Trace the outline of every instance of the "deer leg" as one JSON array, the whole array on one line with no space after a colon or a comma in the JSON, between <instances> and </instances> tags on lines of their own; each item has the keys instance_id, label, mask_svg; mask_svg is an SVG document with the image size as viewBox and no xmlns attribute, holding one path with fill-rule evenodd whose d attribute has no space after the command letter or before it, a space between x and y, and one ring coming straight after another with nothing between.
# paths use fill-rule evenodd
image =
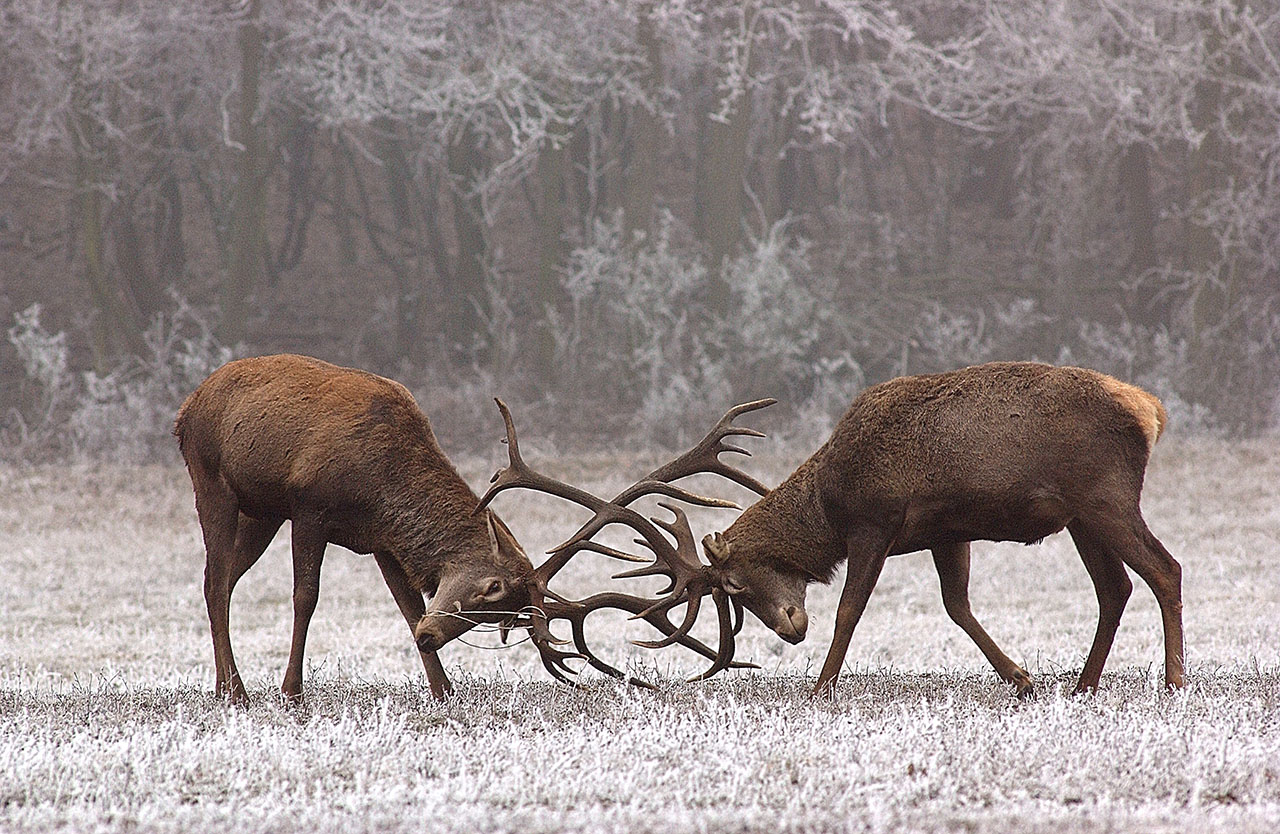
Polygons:
<instances>
[{"instance_id":1,"label":"deer leg","mask_svg":"<svg viewBox=\"0 0 1280 834\"><path fill-rule=\"evenodd\" d=\"M385 581L409 627L411 634L425 613L425 602L421 593L413 587L403 569L390 554L379 552L374 555ZM446 694L452 692L452 685L445 671L436 651L424 652L420 650L419 653L425 669L432 694L437 700L443 700Z\"/></svg>"},{"instance_id":2,"label":"deer leg","mask_svg":"<svg viewBox=\"0 0 1280 834\"><path fill-rule=\"evenodd\" d=\"M1099 606L1099 619L1094 640L1075 689L1077 693L1096 690L1107 657L1111 648L1125 606L1132 590L1132 583L1125 570L1123 561L1098 533L1086 524L1074 520L1067 529L1093 582Z\"/></svg>"},{"instance_id":3,"label":"deer leg","mask_svg":"<svg viewBox=\"0 0 1280 834\"><path fill-rule=\"evenodd\" d=\"M865 539L851 538L846 546L847 556L847 571L845 584L838 605L833 640L813 692L817 695L833 689L855 628L862 615L870 595L875 586L888 554L889 544L881 542L868 546Z\"/></svg>"},{"instance_id":4,"label":"deer leg","mask_svg":"<svg viewBox=\"0 0 1280 834\"><path fill-rule=\"evenodd\" d=\"M1184 650L1182 620L1181 569L1179 564L1150 532L1136 506L1121 515L1110 514L1081 521L1090 536L1115 559L1119 559L1142 578L1152 590L1161 609L1165 647L1165 682L1169 688L1182 688L1184 681Z\"/></svg>"},{"instance_id":5,"label":"deer leg","mask_svg":"<svg viewBox=\"0 0 1280 834\"><path fill-rule=\"evenodd\" d=\"M281 525L283 520L257 520L237 512L238 522L230 559L209 557L206 569L205 591L214 638L217 681L215 690L219 696L228 696L232 702L242 704L247 703L247 695L235 663L229 636L229 612L230 598L239 579L261 556ZM215 553L206 542L207 554ZM223 547L223 542L219 541L217 547Z\"/></svg>"},{"instance_id":6,"label":"deer leg","mask_svg":"<svg viewBox=\"0 0 1280 834\"><path fill-rule=\"evenodd\" d=\"M282 693L287 700L294 701L299 699L302 693L303 659L308 628L318 600L321 564L327 540L322 527L314 522L302 522L294 518L291 537L293 564L293 593L294 619L290 655L282 687Z\"/></svg>"},{"instance_id":7,"label":"deer leg","mask_svg":"<svg viewBox=\"0 0 1280 834\"><path fill-rule=\"evenodd\" d=\"M1185 656L1182 617L1181 566L1156 537L1150 532L1136 507L1126 528L1128 536L1126 546L1120 554L1125 563L1147 583L1154 593L1161 611L1165 649L1165 684L1170 689L1182 688L1184 684L1184 660Z\"/></svg>"},{"instance_id":8,"label":"deer leg","mask_svg":"<svg viewBox=\"0 0 1280 834\"><path fill-rule=\"evenodd\" d=\"M1002 652L972 614L968 593L970 569L970 543L963 542L932 548L932 553L939 579L944 607L950 618L964 630L986 657L1002 680L1015 686L1018 696L1023 697L1032 692L1032 683L1028 673Z\"/></svg>"},{"instance_id":9,"label":"deer leg","mask_svg":"<svg viewBox=\"0 0 1280 834\"><path fill-rule=\"evenodd\" d=\"M204 592L214 651L215 671L215 695L227 698L234 704L247 704L247 694L234 663L229 634L229 606L239 510L234 494L219 481L192 465L191 471L193 482L196 486L196 506L206 551L206 565L204 579Z\"/></svg>"}]
</instances>

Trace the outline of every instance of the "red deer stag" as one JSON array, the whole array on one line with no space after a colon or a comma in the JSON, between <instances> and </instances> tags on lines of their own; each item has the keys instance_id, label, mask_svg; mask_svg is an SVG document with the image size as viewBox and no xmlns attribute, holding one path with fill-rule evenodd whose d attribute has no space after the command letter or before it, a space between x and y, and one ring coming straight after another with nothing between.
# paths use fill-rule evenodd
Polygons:
<instances>
[{"instance_id":1,"label":"red deer stag","mask_svg":"<svg viewBox=\"0 0 1280 834\"><path fill-rule=\"evenodd\" d=\"M291 700L301 696L305 638L318 597L321 562L328 542L365 554L372 553L417 643L433 695L441 697L452 688L436 651L480 622L527 627L547 669L560 681L574 671L566 662L580 657L616 677L624 674L593 657L586 645L581 623L597 607L623 607L647 620L675 641L709 657L732 656L732 646L712 650L671 625L665 613L602 593L580 603L562 599L548 591L547 583L580 549L602 550L591 544L571 546L535 569L507 527L491 512L480 513L479 501L439 448L428 421L404 386L382 377L301 356L283 355L234 360L213 373L183 402L174 429L191 477L206 550L205 594L214 646L217 694L242 704L248 699L232 654L228 625L230 596L239 579L258 560L285 519L292 520L294 628L282 693ZM557 650L547 622L560 617L573 623L576 654ZM656 477L681 478L689 471L670 471ZM664 484L678 498L684 492Z\"/></svg>"},{"instance_id":2,"label":"red deer stag","mask_svg":"<svg viewBox=\"0 0 1280 834\"><path fill-rule=\"evenodd\" d=\"M230 596L238 580L258 560L285 519L292 521L294 627L290 655L282 689L288 699L301 696L305 636L318 599L321 560L330 541L359 553L372 553L417 642L432 691L439 698L452 687L435 650L479 622L506 620L530 602L524 580L534 569L516 541L496 515L472 516L478 500L440 450L427 420L403 385L374 375L300 356L284 355L233 360L213 373L184 401L173 429L191 477L206 549L205 594L214 645L217 693L243 703L247 697L232 654L228 626ZM422 593L434 595L428 610Z\"/></svg>"},{"instance_id":3,"label":"red deer stag","mask_svg":"<svg viewBox=\"0 0 1280 834\"><path fill-rule=\"evenodd\" d=\"M721 645L733 650L723 631L736 631L721 601L726 597L740 619L743 605L788 642L798 643L807 635L806 590L809 582L830 582L840 562L848 562L846 583L838 605L834 638L813 692L820 693L835 683L853 632L888 556L923 550L932 551L946 611L977 644L1000 676L1024 694L1031 690L1030 676L998 648L971 613L968 597L970 542L980 540L1035 542L1066 527L1094 583L1100 610L1096 634L1076 691L1095 689L1132 587L1126 564L1150 585L1162 610L1165 644L1165 681L1170 688L1184 685L1180 566L1147 528L1138 505L1148 457L1168 418L1160 401L1147 392L1092 370L1027 363L991 363L942 374L898 378L873 387L857 397L826 444L781 484L745 511L726 531L703 538L709 566L688 554L688 527L680 514L670 528L681 544L678 560L662 553L650 570L673 579L666 598L657 602L629 597L637 610L665 610L684 602L696 617L696 596L711 592L721 612ZM497 483L553 491L565 489L502 471ZM711 673L733 665L720 655ZM514 430L504 408L510 442L514 451Z\"/></svg>"},{"instance_id":4,"label":"red deer stag","mask_svg":"<svg viewBox=\"0 0 1280 834\"><path fill-rule=\"evenodd\" d=\"M824 446L726 530L703 541L717 584L789 643L799 643L806 635L805 591L809 582L829 582L841 561L847 562L847 576L837 609L834 637L814 690L818 694L835 683L854 630L888 556L928 549L933 556L947 613L979 646L1000 677L1024 693L1032 687L1028 674L999 649L971 613L968 597L970 541L986 540L1034 543L1066 527L1092 579L1099 604L1099 626L1075 690L1095 690L1132 586L1126 564L1152 588L1162 614L1165 648L1165 682L1170 688L1183 686L1184 669L1180 565L1147 528L1138 506L1148 457L1168 418L1156 396L1093 370L1028 363L990 363L946 373L899 378L871 387L856 398Z\"/></svg>"}]
</instances>

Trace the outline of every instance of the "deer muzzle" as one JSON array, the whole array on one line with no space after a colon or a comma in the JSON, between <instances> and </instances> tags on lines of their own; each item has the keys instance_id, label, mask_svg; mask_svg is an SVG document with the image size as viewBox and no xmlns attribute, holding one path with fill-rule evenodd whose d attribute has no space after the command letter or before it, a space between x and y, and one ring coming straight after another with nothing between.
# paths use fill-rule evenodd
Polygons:
<instances>
[{"instance_id":1,"label":"deer muzzle","mask_svg":"<svg viewBox=\"0 0 1280 834\"><path fill-rule=\"evenodd\" d=\"M788 643L797 644L804 640L808 626L808 618L805 609L791 605L778 609L778 615L774 628L775 632Z\"/></svg>"},{"instance_id":2,"label":"deer muzzle","mask_svg":"<svg viewBox=\"0 0 1280 834\"><path fill-rule=\"evenodd\" d=\"M413 630L414 641L421 652L433 652L470 629L472 622L465 618L446 615L439 612L428 611L419 621Z\"/></svg>"}]
</instances>

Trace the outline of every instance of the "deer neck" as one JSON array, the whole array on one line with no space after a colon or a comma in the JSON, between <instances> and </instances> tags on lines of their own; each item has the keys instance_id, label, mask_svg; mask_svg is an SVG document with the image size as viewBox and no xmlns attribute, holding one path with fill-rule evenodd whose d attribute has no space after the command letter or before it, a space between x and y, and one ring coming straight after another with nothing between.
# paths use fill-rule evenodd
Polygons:
<instances>
[{"instance_id":1,"label":"deer neck","mask_svg":"<svg viewBox=\"0 0 1280 834\"><path fill-rule=\"evenodd\" d=\"M413 585L421 590L435 587L442 569L450 562L488 556L491 548L483 514L473 515L479 499L452 468L414 467L411 475L388 489L377 514L381 549L391 553L405 570Z\"/></svg>"},{"instance_id":2,"label":"deer neck","mask_svg":"<svg viewBox=\"0 0 1280 834\"><path fill-rule=\"evenodd\" d=\"M836 569L846 554L843 538L829 523L819 501L813 478L815 467L811 458L795 471L789 478L744 512L724 534L729 543L772 563L784 565L800 571L814 581L830 582Z\"/></svg>"}]
</instances>

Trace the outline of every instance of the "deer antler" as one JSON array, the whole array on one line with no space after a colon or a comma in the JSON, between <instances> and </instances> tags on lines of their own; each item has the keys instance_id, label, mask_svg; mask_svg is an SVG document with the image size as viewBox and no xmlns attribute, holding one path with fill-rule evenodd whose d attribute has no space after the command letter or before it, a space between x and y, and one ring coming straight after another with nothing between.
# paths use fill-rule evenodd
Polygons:
<instances>
[{"instance_id":1,"label":"deer antler","mask_svg":"<svg viewBox=\"0 0 1280 834\"><path fill-rule=\"evenodd\" d=\"M737 508L733 502L700 495L674 485L670 482L697 473L718 474L764 495L768 490L759 481L718 459L724 451L748 455L748 451L724 441L729 436L765 436L756 430L733 425L732 421L742 414L774 404L776 400L764 399L738 405L730 409L701 441L683 455L653 471L609 501L533 470L523 461L511 413L503 401L496 400L506 427L509 465L496 472L476 511L485 508L499 492L511 488L524 488L559 496L592 510L593 515L572 537L550 551L550 558L535 570L531 581L536 611L530 618L531 636L552 676L565 682L564 671L573 674L566 661L576 657L608 675L628 679L625 674L597 658L586 644L584 623L587 614L606 606L631 612L634 619L645 619L666 635L659 641L637 641L637 645L659 648L679 643L713 659L713 666L693 680L705 679L726 668L751 667L733 660L735 638L742 621L741 605L719 590L700 559L686 515L677 507L662 501L660 505L674 514L674 520L648 519L626 506L643 495L656 494L703 506ZM641 534L637 542L653 552L653 561L645 567L617 574L615 578L666 576L671 583L658 600L617 593L598 594L581 601L569 601L549 590L548 582L578 551L587 550L630 561L642 561L636 557L592 540L606 526L617 523L627 525ZM720 627L719 648L714 651L688 635L698 616L701 600L709 592L717 608ZM566 619L571 621L576 654L559 651L552 644L564 644L549 631L549 619ZM683 603L687 605L683 622L677 627L666 617L669 610ZM674 547L658 527L675 537ZM632 684L648 685L631 677ZM554 601L543 606L543 596Z\"/></svg>"}]
</instances>

